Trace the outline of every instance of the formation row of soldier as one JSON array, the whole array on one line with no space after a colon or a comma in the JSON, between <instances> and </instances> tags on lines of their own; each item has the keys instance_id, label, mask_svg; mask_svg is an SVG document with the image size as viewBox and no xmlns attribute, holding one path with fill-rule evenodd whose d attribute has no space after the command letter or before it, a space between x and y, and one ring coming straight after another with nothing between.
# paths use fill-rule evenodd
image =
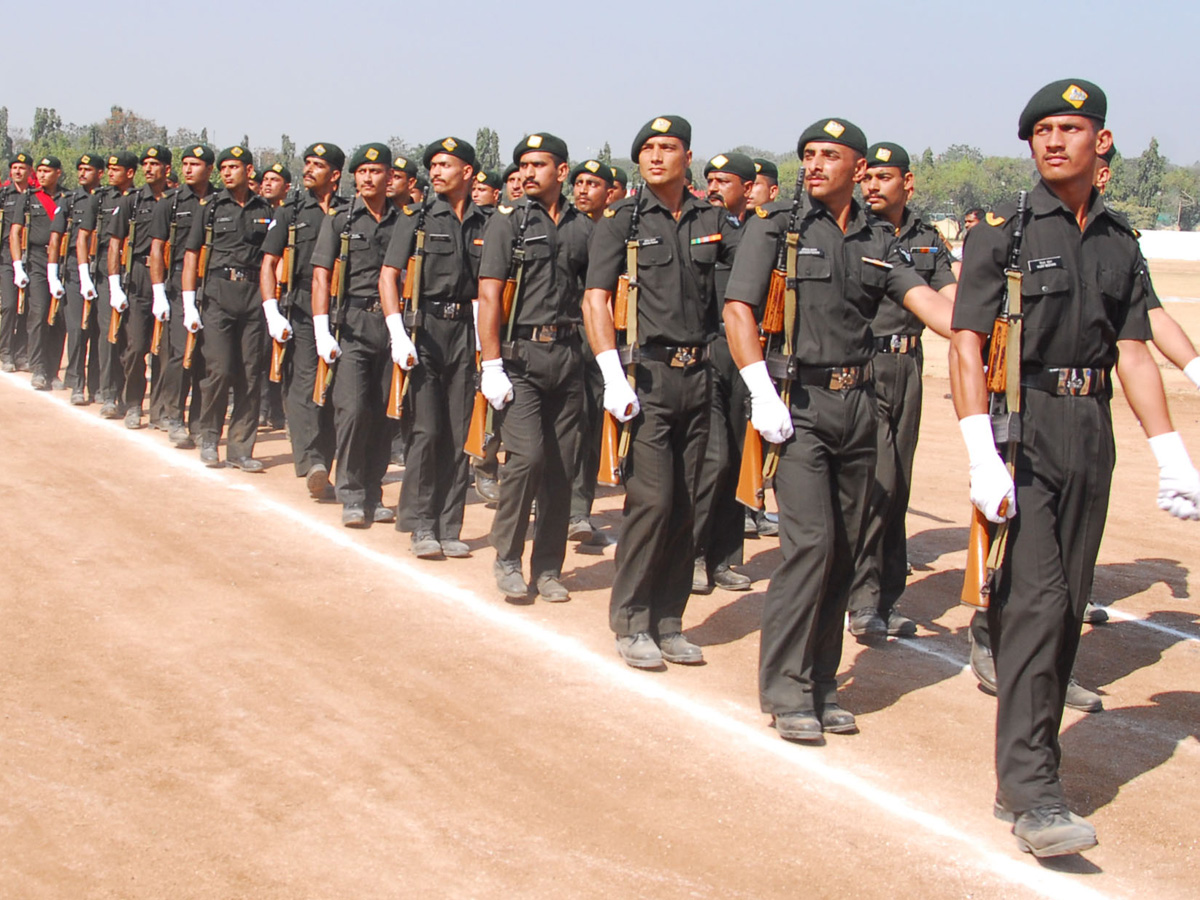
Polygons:
<instances>
[{"instance_id":1,"label":"formation row of soldier","mask_svg":"<svg viewBox=\"0 0 1200 900\"><path fill-rule=\"evenodd\" d=\"M24 346L35 387L53 387L66 334L66 385L76 403L98 398L103 415L140 427L150 355L150 420L213 466L228 414L226 461L248 472L262 469L252 452L274 343L295 467L314 497L324 496L332 470L345 526L395 521L420 559L469 555L461 537L477 391L505 451L491 532L497 587L509 598L570 599L561 575L569 536L586 539L602 450L611 439L626 497L609 612L619 656L636 669L704 661L682 626L690 592L751 586L740 564L745 513L734 497L748 431L770 444L766 464L778 501L782 560L767 591L761 634L760 701L782 737L804 743L858 730L854 715L839 704L836 679L847 607L855 636L913 635L916 626L895 608L906 581L905 522L921 405L922 329L952 337L951 378L971 461L971 499L992 523L1007 523L1007 553L993 579L991 609L973 623L973 665L999 694L997 814L1012 819L1020 847L1045 857L1094 846L1092 826L1067 811L1058 774L1058 731L1104 520L1113 459L1109 372L1115 365L1160 462L1160 507L1196 519L1200 480L1170 422L1157 369L1146 350L1155 298L1133 231L1092 186L1112 143L1101 89L1080 79L1050 85L1031 100L1019 122L1041 174L1028 207L991 212L968 238L960 283L943 238L907 207L914 187L907 152L838 117L816 121L798 139L803 181L793 201L779 201L776 168L731 151L707 162L707 200L687 191L692 126L680 116L658 116L639 130L630 149L645 186L626 197L626 174L591 158L572 168L565 141L545 131L523 138L503 176L479 171L471 144L450 136L427 145L420 165L371 142L349 159L331 142L305 148L302 190L285 193L290 173L277 165L254 193L249 149L193 146L179 153L182 185L168 189L169 148L79 159L79 190L58 193L58 159L37 161L38 191L23 187L33 160L18 154L4 200L6 248L0 364L11 370ZM982 352L1005 303L1006 271L1025 270L1019 363L1024 441L1001 458L990 423ZM382 480L399 441L406 466L397 510L382 505ZM1177 360L1196 379L1197 357L1183 333ZM355 181L351 199L338 190L344 168ZM528 583L523 559L535 503ZM130 189L139 161L147 184Z\"/></svg>"}]
</instances>

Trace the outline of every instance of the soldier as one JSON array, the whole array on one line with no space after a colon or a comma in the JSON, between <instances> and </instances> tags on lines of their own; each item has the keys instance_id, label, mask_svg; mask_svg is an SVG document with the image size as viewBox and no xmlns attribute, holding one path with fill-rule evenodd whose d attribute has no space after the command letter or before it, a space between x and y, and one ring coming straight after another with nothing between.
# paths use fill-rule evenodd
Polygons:
<instances>
[{"instance_id":1,"label":"soldier","mask_svg":"<svg viewBox=\"0 0 1200 900\"><path fill-rule=\"evenodd\" d=\"M481 170L475 174L475 181L472 187L472 200L476 205L489 214L494 210L502 195L504 184L500 177L499 173Z\"/></svg>"},{"instance_id":2,"label":"soldier","mask_svg":"<svg viewBox=\"0 0 1200 900\"><path fill-rule=\"evenodd\" d=\"M394 358L406 370L416 364L416 350L404 330L398 312L386 319L378 293L381 267L391 234L400 214L386 194L391 177L391 151L385 143L368 143L359 148L349 163L357 194L349 206L324 219L313 253L312 311L317 353L328 363L337 365L331 390L337 439L337 499L343 504L342 523L348 527L366 527L372 522L393 522L396 513L382 504L382 480L388 465L393 426L385 411ZM331 275L344 246L346 256L340 269L345 307L339 311L339 332L336 338L330 333ZM278 335L288 322L267 304L267 316L272 332Z\"/></svg>"},{"instance_id":3,"label":"soldier","mask_svg":"<svg viewBox=\"0 0 1200 900\"><path fill-rule=\"evenodd\" d=\"M778 168L776 164L763 158L753 158L756 174L755 183L748 202L748 208L754 209L776 200L779 194L778 173Z\"/></svg>"},{"instance_id":4,"label":"soldier","mask_svg":"<svg viewBox=\"0 0 1200 900\"><path fill-rule=\"evenodd\" d=\"M411 550L418 558L467 557L471 551L460 538L469 472L468 459L463 449L470 417L475 378L473 313L483 229L488 218L470 200L476 162L474 147L458 138L448 137L427 145L422 158L435 191L424 222L426 236L419 311L405 310L406 324L416 330L415 342L420 363L410 374L405 414L414 417L396 529L412 532ZM399 277L414 252L419 208L409 205L393 231L380 278L380 293L387 316L401 311Z\"/></svg>"},{"instance_id":5,"label":"soldier","mask_svg":"<svg viewBox=\"0 0 1200 900\"><path fill-rule=\"evenodd\" d=\"M596 226L589 247L589 267L583 304L588 336L604 378L604 408L621 422L632 422L630 446L625 465L626 500L610 603L610 620L619 656L635 668L660 668L664 661L685 665L703 663L702 650L682 633L682 618L690 591L694 521L693 496L708 429L710 369L707 346L718 331L714 274L716 263L730 259L723 238L731 230L724 212L685 190L686 174L691 162L691 125L679 116L660 116L643 126L631 146L647 188L641 194L610 207ZM629 276L639 283L635 324L638 345L617 350L613 314L610 307L626 258L626 247L635 208L638 212L638 268ZM636 392L630 385L624 365L636 373Z\"/></svg>"},{"instance_id":6,"label":"soldier","mask_svg":"<svg viewBox=\"0 0 1200 900\"><path fill-rule=\"evenodd\" d=\"M204 210L216 192L210 180L215 159L213 149L201 144L181 150L182 185L156 205L151 225L150 271L153 316L167 325L160 373L162 420L172 445L181 449L193 449L199 428L200 386L205 373L200 334L186 327L182 293L184 249L194 222L202 219ZM190 331L196 334L197 345L193 352L190 368L184 368L187 337ZM186 415L189 393L191 397L191 416Z\"/></svg>"},{"instance_id":7,"label":"soldier","mask_svg":"<svg viewBox=\"0 0 1200 900\"><path fill-rule=\"evenodd\" d=\"M65 386L71 391L70 403L84 406L97 393L99 381L96 342L98 335L94 310L89 309L88 321L84 322L84 304L78 271L77 241L82 213L91 196L99 187L103 163L101 157L85 153L78 159L76 169L78 187L62 199L51 226L52 237L48 257L48 272L52 294L61 288L64 304L59 314L67 332L67 363L64 375ZM61 238L66 235L66 256L62 254Z\"/></svg>"},{"instance_id":8,"label":"soldier","mask_svg":"<svg viewBox=\"0 0 1200 900\"><path fill-rule=\"evenodd\" d=\"M954 314L950 366L954 402L971 463L971 502L992 522L1008 521L1005 554L992 587L988 619L998 687L996 741L997 817L1011 821L1019 848L1040 857L1079 853L1097 844L1093 826L1069 811L1059 775L1061 716L1105 521L1114 457L1109 371L1114 366L1159 464L1158 506L1181 518L1200 518L1200 478L1171 422L1157 367L1145 344L1152 335L1146 308L1151 284L1133 232L1124 217L1109 210L1093 187L1097 159L1113 140L1104 125L1108 102L1102 90L1090 82L1072 78L1039 89L1019 116L1018 137L1028 143L1040 176L1021 221L1012 205L991 212L970 232ZM1007 352L1019 355L1021 384L1020 447L1012 477L997 449L989 419L983 353L1004 296L1009 258L1016 253L1022 274L1023 340ZM1024 235L1018 248L1013 235L1018 226Z\"/></svg>"},{"instance_id":9,"label":"soldier","mask_svg":"<svg viewBox=\"0 0 1200 900\"><path fill-rule=\"evenodd\" d=\"M872 324L876 348L873 377L877 403L877 457L874 487L867 505L862 550L856 563L848 607L850 632L863 644L891 636L915 636L916 623L894 608L905 589L908 570L905 526L921 412L923 356L920 337L924 327L920 319L890 299L882 299ZM950 253L939 232L906 206L915 189L909 154L898 144L882 142L868 148L866 174L860 185L865 203L874 214L890 223L899 242L912 255L915 269L929 285L953 302L957 284L950 267Z\"/></svg>"},{"instance_id":10,"label":"soldier","mask_svg":"<svg viewBox=\"0 0 1200 900\"><path fill-rule=\"evenodd\" d=\"M284 203L292 181L291 171L281 163L275 163L264 172L262 178L260 195L273 209L277 209Z\"/></svg>"},{"instance_id":11,"label":"soldier","mask_svg":"<svg viewBox=\"0 0 1200 900\"><path fill-rule=\"evenodd\" d=\"M303 182L306 192L278 210L263 244L263 259L260 270L260 291L270 337L288 343L283 368L284 404L296 475L305 478L310 495L317 500L325 496L336 447L332 404L317 405L312 401L317 362L312 303L313 280L312 257L322 225L345 204L338 192L345 156L340 147L329 142L316 142L303 150ZM289 315L283 317L276 297L277 271L290 240L294 242L292 249L292 283L287 284Z\"/></svg>"},{"instance_id":12,"label":"soldier","mask_svg":"<svg viewBox=\"0 0 1200 900\"><path fill-rule=\"evenodd\" d=\"M387 191L388 196L397 208L401 209L413 201L412 189L416 179L417 167L415 162L401 156L393 156L390 182Z\"/></svg>"},{"instance_id":13,"label":"soldier","mask_svg":"<svg viewBox=\"0 0 1200 900\"><path fill-rule=\"evenodd\" d=\"M710 398L710 428L696 493L695 554L691 592L708 595L715 586L732 591L750 590L751 578L730 568L743 562L745 510L735 499L746 421L747 393L731 357L722 325L710 348L713 371ZM715 275L717 297L724 298L736 249L741 236L756 175L753 159L744 154L732 151L713 157L704 168L709 203L724 209L728 230L724 242L730 261L717 264Z\"/></svg>"},{"instance_id":14,"label":"soldier","mask_svg":"<svg viewBox=\"0 0 1200 900\"><path fill-rule=\"evenodd\" d=\"M611 207L619 200L625 198L628 194L629 177L625 170L615 166L611 168L613 176L613 184L607 199L607 206Z\"/></svg>"},{"instance_id":15,"label":"soldier","mask_svg":"<svg viewBox=\"0 0 1200 900\"><path fill-rule=\"evenodd\" d=\"M870 322L885 295L903 304L940 333L948 333L950 302L925 284L887 223L870 216L854 198L854 185L866 172L867 141L859 128L842 118L819 120L803 132L797 146L805 172L805 188L794 204L778 202L757 208L744 233L726 295L724 315L731 352L751 395L751 423L767 442L779 445L774 484L779 503L782 561L768 588L762 623L759 677L761 709L772 714L779 736L795 741L823 743L823 731L848 734L858 730L853 714L838 703L836 675L841 655L843 619L875 463L876 406L871 371L876 349ZM794 261L796 300L785 305L783 339L791 354L771 352L764 361L755 314L765 299L780 244L792 227L799 238ZM790 405L782 402L771 377L783 379Z\"/></svg>"},{"instance_id":16,"label":"soldier","mask_svg":"<svg viewBox=\"0 0 1200 900\"><path fill-rule=\"evenodd\" d=\"M570 173L569 180L572 190L575 208L595 222L609 205L608 200L609 193L614 183L611 167L607 166L598 160L588 159L575 166Z\"/></svg>"},{"instance_id":17,"label":"soldier","mask_svg":"<svg viewBox=\"0 0 1200 900\"><path fill-rule=\"evenodd\" d=\"M523 191L522 181L519 170L519 167L514 164L510 164L505 170L502 176L509 204L512 204L522 197Z\"/></svg>"},{"instance_id":18,"label":"soldier","mask_svg":"<svg viewBox=\"0 0 1200 900\"><path fill-rule=\"evenodd\" d=\"M155 145L145 149L141 159L146 186L123 197L114 210L107 249L107 268L111 308L124 316L125 345L122 357L124 388L125 428L136 429L141 427L142 404L146 393L146 357L151 348L154 317L152 313L153 295L149 264L152 239L151 226L157 204L166 191L166 177L172 163L172 153L166 146ZM134 244L126 249L124 244L132 231ZM126 252L130 257L130 266L124 264ZM154 359L155 379L157 383L157 358Z\"/></svg>"},{"instance_id":19,"label":"soldier","mask_svg":"<svg viewBox=\"0 0 1200 900\"><path fill-rule=\"evenodd\" d=\"M284 204L291 186L292 177L289 168L278 162L269 166L262 176L260 195L276 213ZM282 395L282 385L263 378L262 383L262 396L260 402L259 427L282 429L286 426ZM265 331L263 353L264 367L269 367L271 355L272 338Z\"/></svg>"},{"instance_id":20,"label":"soldier","mask_svg":"<svg viewBox=\"0 0 1200 900\"><path fill-rule=\"evenodd\" d=\"M80 264L81 290L85 299L94 300L97 318L99 354L100 416L108 420L121 417L120 401L123 395L124 375L121 358L125 337L124 326L118 330L116 344L107 339L114 310L112 305L111 278L99 278L100 273L108 274L107 259L113 225L116 221L115 211L124 196L131 192L138 164L138 156L128 150L108 155L106 169L108 190L93 194L84 210L77 242L77 253L81 248L83 253ZM95 256L89 254L94 242Z\"/></svg>"},{"instance_id":21,"label":"soldier","mask_svg":"<svg viewBox=\"0 0 1200 900\"><path fill-rule=\"evenodd\" d=\"M10 372L27 368L27 335L26 312L19 312L17 280L27 281L28 275L19 254L13 255L8 237L11 226L15 223L23 224L24 195L29 189L32 158L29 153L19 152L12 157L9 166L9 179L0 193L3 205L0 209L0 222L5 226L0 233L0 371Z\"/></svg>"},{"instance_id":22,"label":"soldier","mask_svg":"<svg viewBox=\"0 0 1200 900\"><path fill-rule=\"evenodd\" d=\"M494 507L500 498L499 479L499 452L501 443L498 424L492 439L485 447L483 459L471 459L472 474L476 495L487 505ZM497 209L497 204L503 195L504 183L499 173L482 171L476 173L471 195L473 201L485 215L490 217ZM476 354L481 350L478 326L478 315L479 301L475 300L473 312L476 322Z\"/></svg>"},{"instance_id":23,"label":"soldier","mask_svg":"<svg viewBox=\"0 0 1200 900\"><path fill-rule=\"evenodd\" d=\"M427 192L430 188L430 183L425 175L418 173L411 182L410 193L412 203L417 204L423 203Z\"/></svg>"},{"instance_id":24,"label":"soldier","mask_svg":"<svg viewBox=\"0 0 1200 900\"><path fill-rule=\"evenodd\" d=\"M262 260L262 244L272 219L269 203L250 191L248 178L253 159L249 149L236 145L221 151L216 161L224 187L192 222L186 245L182 282L185 327L191 332L207 327L205 346L206 373L201 387L202 403L200 417L201 461L211 468L221 465L217 446L224 428L231 388L233 393L226 456L230 464L246 472L261 472L264 464L252 456L256 436L260 398L260 380L263 374L262 346L265 323L256 288ZM203 314L208 320L206 327L197 304L197 292L201 285L197 266L206 243L211 247L204 278Z\"/></svg>"},{"instance_id":25,"label":"soldier","mask_svg":"<svg viewBox=\"0 0 1200 900\"><path fill-rule=\"evenodd\" d=\"M522 556L531 507L536 497L538 508L531 559L531 580L543 601L560 602L570 599L562 580L570 505L569 483L576 459L583 404L580 303L587 267L587 247L592 228L591 220L568 204L562 190L570 173L566 143L546 131L528 135L514 150L514 162L519 165L525 191L515 207L502 206L486 230L479 272L481 391L499 414L507 455L490 539L497 552L494 571L498 587L507 598L524 600L529 590L522 576ZM513 249L519 243L526 249L520 290L510 317L506 319L502 296L511 268Z\"/></svg>"}]
</instances>

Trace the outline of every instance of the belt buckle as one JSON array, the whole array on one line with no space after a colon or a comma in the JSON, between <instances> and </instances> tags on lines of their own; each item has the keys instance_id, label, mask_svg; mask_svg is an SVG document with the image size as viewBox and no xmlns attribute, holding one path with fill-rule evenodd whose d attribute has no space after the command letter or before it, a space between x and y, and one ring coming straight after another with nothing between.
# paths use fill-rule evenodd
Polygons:
<instances>
[{"instance_id":1,"label":"belt buckle","mask_svg":"<svg viewBox=\"0 0 1200 900\"><path fill-rule=\"evenodd\" d=\"M557 340L557 325L543 325L536 329L535 339L541 342L553 342Z\"/></svg>"},{"instance_id":2,"label":"belt buckle","mask_svg":"<svg viewBox=\"0 0 1200 900\"><path fill-rule=\"evenodd\" d=\"M842 390L854 387L857 382L857 372L854 367L841 367L832 369L830 374L829 389L834 390Z\"/></svg>"},{"instance_id":3,"label":"belt buckle","mask_svg":"<svg viewBox=\"0 0 1200 900\"><path fill-rule=\"evenodd\" d=\"M1057 392L1061 395L1079 396L1090 383L1090 370L1062 369L1058 373L1058 381Z\"/></svg>"},{"instance_id":4,"label":"belt buckle","mask_svg":"<svg viewBox=\"0 0 1200 900\"><path fill-rule=\"evenodd\" d=\"M227 270L229 273L229 280L235 282L242 282L247 280L245 271L239 268L232 268L232 267Z\"/></svg>"},{"instance_id":5,"label":"belt buckle","mask_svg":"<svg viewBox=\"0 0 1200 900\"><path fill-rule=\"evenodd\" d=\"M907 348L905 345L905 336L896 334L890 336L890 350L894 353L901 353L905 352Z\"/></svg>"},{"instance_id":6,"label":"belt buckle","mask_svg":"<svg viewBox=\"0 0 1200 900\"><path fill-rule=\"evenodd\" d=\"M671 367L686 367L691 365L697 360L692 347L679 347L675 351L670 361Z\"/></svg>"}]
</instances>

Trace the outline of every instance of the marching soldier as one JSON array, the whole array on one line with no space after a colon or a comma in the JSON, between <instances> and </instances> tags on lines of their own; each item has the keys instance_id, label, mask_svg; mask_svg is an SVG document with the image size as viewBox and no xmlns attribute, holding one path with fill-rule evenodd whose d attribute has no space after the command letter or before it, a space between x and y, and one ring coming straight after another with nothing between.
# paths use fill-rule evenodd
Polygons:
<instances>
[{"instance_id":1,"label":"marching soldier","mask_svg":"<svg viewBox=\"0 0 1200 900\"><path fill-rule=\"evenodd\" d=\"M481 170L475 174L475 181L472 188L472 201L481 209L490 214L499 202L503 193L504 183L500 177L499 173Z\"/></svg>"},{"instance_id":2,"label":"marching soldier","mask_svg":"<svg viewBox=\"0 0 1200 900\"><path fill-rule=\"evenodd\" d=\"M419 363L410 374L405 415L414 417L401 494L396 529L412 532L411 550L418 558L467 557L471 551L460 538L468 481L468 458L463 450L470 417L475 380L473 310L486 215L469 200L476 162L474 147L458 138L448 137L427 146L422 157L435 193L424 220L425 240L419 310L405 310L405 323L415 330ZM387 316L401 311L399 278L414 253L419 208L409 205L393 231L380 278L380 294Z\"/></svg>"},{"instance_id":3,"label":"marching soldier","mask_svg":"<svg viewBox=\"0 0 1200 900\"><path fill-rule=\"evenodd\" d=\"M292 181L291 171L281 163L275 163L264 172L262 178L260 196L274 209L281 207L284 203Z\"/></svg>"},{"instance_id":4,"label":"marching soldier","mask_svg":"<svg viewBox=\"0 0 1200 900\"><path fill-rule=\"evenodd\" d=\"M514 164L510 164L505 170L502 176L509 204L515 203L523 195L523 185L519 167Z\"/></svg>"},{"instance_id":5,"label":"marching soldier","mask_svg":"<svg viewBox=\"0 0 1200 900\"><path fill-rule=\"evenodd\" d=\"M269 204L250 190L248 178L253 159L250 150L236 145L221 151L216 161L224 187L192 222L186 245L182 278L185 329L193 332L206 327L205 346L206 373L201 386L202 402L200 417L201 461L211 468L221 465L217 446L223 431L231 388L233 393L226 456L230 464L246 472L261 472L264 463L252 457L256 437L263 370L262 348L265 323L257 288L262 256L262 245L272 218ZM210 250L203 282L203 313L197 306L197 292L200 288L199 260L206 243Z\"/></svg>"},{"instance_id":6,"label":"marching soldier","mask_svg":"<svg viewBox=\"0 0 1200 900\"><path fill-rule=\"evenodd\" d=\"M610 167L595 159L588 159L578 164L571 170L569 180L572 190L575 208L594 221L598 220L609 205L608 197L614 181Z\"/></svg>"},{"instance_id":7,"label":"marching soldier","mask_svg":"<svg viewBox=\"0 0 1200 900\"><path fill-rule=\"evenodd\" d=\"M412 190L416 180L417 170L417 164L405 157L399 156L393 156L391 172L391 179L388 187L387 194L397 208L401 209L413 201Z\"/></svg>"},{"instance_id":8,"label":"marching soldier","mask_svg":"<svg viewBox=\"0 0 1200 900\"><path fill-rule=\"evenodd\" d=\"M631 440L625 464L626 501L610 603L610 621L619 654L629 666L656 669L665 663L696 664L703 662L702 650L682 633L682 618L690 591L693 555L694 495L708 429L710 368L707 348L717 331L715 265L730 258L723 238L731 230L724 212L686 191L686 174L691 162L691 125L679 116L661 116L644 125L633 141L631 156L637 161L646 186L642 194L609 207L595 228L589 247L589 267L583 304L588 337L604 379L604 408L621 422L631 422ZM611 302L617 290L630 239L638 242L637 272L627 273L638 285L636 309L628 312L638 343L618 351ZM629 385L626 367L635 374L637 391ZM635 210L638 216L636 233L630 238Z\"/></svg>"},{"instance_id":9,"label":"marching soldier","mask_svg":"<svg viewBox=\"0 0 1200 900\"><path fill-rule=\"evenodd\" d=\"M607 199L607 206L611 207L619 200L625 198L628 194L629 177L625 170L620 167L610 167L613 175L613 184Z\"/></svg>"},{"instance_id":10,"label":"marching soldier","mask_svg":"<svg viewBox=\"0 0 1200 900\"><path fill-rule=\"evenodd\" d=\"M593 226L588 218L567 202L562 190L569 173L567 144L553 135L543 132L529 135L514 149L514 162L519 165L525 191L515 207L502 206L484 233L484 249L479 271L481 391L499 415L507 456L490 539L497 552L494 570L499 590L510 599L525 599L529 589L522 575L522 557L532 504L536 497L538 508L531 559L531 581L542 599L555 603L570 599L562 580L570 505L570 479L575 465L583 405L580 302L587 269L587 245ZM514 248L520 246L525 254L519 293L513 298L514 308L506 318L502 296L511 271Z\"/></svg>"},{"instance_id":11,"label":"marching soldier","mask_svg":"<svg viewBox=\"0 0 1200 900\"><path fill-rule=\"evenodd\" d=\"M776 164L763 158L753 158L756 174L755 183L748 202L748 208L756 209L776 200L779 194L778 173L778 168Z\"/></svg>"},{"instance_id":12,"label":"marching soldier","mask_svg":"<svg viewBox=\"0 0 1200 900\"><path fill-rule=\"evenodd\" d=\"M382 481L388 466L393 426L385 411L394 357L406 370L416 363L416 352L397 314L386 321L379 295L380 272L393 228L401 214L387 196L392 161L390 148L380 142L361 146L349 162L357 197L349 206L325 218L312 255L312 311L317 353L328 363L337 365L331 389L337 442L337 499L343 504L342 523L348 527L366 527L372 522L392 522L396 513L382 504ZM335 340L330 330L332 272L344 246L345 254L339 277L344 280L344 309L339 310L339 332ZM267 304L267 316L276 335L287 321Z\"/></svg>"},{"instance_id":13,"label":"marching soldier","mask_svg":"<svg viewBox=\"0 0 1200 900\"><path fill-rule=\"evenodd\" d=\"M1036 93L1019 116L1018 138L1028 142L1040 176L1023 217L1011 205L991 212L969 234L954 315L950 367L954 403L971 462L971 501L993 523L1008 521L1005 554L991 588L988 622L998 695L996 738L997 817L1011 821L1019 848L1040 857L1075 854L1096 845L1095 828L1069 811L1059 773L1062 712L1105 521L1114 457L1109 374L1115 364L1127 398L1149 440L1159 466L1158 506L1179 518L1200 518L1200 479L1177 432L1173 431L1157 367L1145 344L1152 336L1146 304L1152 288L1134 233L1123 216L1108 209L1093 185L1098 156L1110 149L1112 134L1104 127L1107 99L1098 86L1076 78L1052 83ZM1016 254L1022 275L1023 341L1007 352L1020 355L1020 444L1013 477L998 452L989 416L982 352L1002 307L1009 258Z\"/></svg>"},{"instance_id":14,"label":"marching soldier","mask_svg":"<svg viewBox=\"0 0 1200 900\"><path fill-rule=\"evenodd\" d=\"M19 253L14 257L8 237L13 223L23 224L24 195L29 191L29 178L32 167L32 158L28 153L20 152L11 157L9 168L9 181L0 192L2 203L0 221L5 226L0 233L0 371L11 372L28 367L26 312L18 312L19 294L18 281L28 282L28 274Z\"/></svg>"},{"instance_id":15,"label":"marching soldier","mask_svg":"<svg viewBox=\"0 0 1200 900\"><path fill-rule=\"evenodd\" d=\"M894 608L906 588L907 562L905 523L921 414L923 357L920 338L924 327L920 319L887 297L880 304L872 324L876 350L873 366L878 418L875 483L867 507L861 553L857 561L848 604L850 633L864 643L886 636L915 636L916 624ZM866 175L860 185L865 203L875 215L891 224L899 244L910 252L916 270L929 285L953 302L956 289L949 251L939 232L907 207L914 185L908 152L898 144L883 142L868 147Z\"/></svg>"},{"instance_id":16,"label":"marching soldier","mask_svg":"<svg viewBox=\"0 0 1200 900\"><path fill-rule=\"evenodd\" d=\"M312 305L313 280L312 257L322 225L345 204L338 192L345 156L340 147L329 142L317 142L304 149L303 194L277 211L263 244L263 259L260 271L260 291L270 338L288 343L283 368L284 404L296 475L305 478L310 495L315 499L324 498L336 449L332 403L320 406L313 402L313 387L318 369ZM276 296L277 270L291 239L292 243L292 277L295 281L286 285L289 300L287 317L281 313Z\"/></svg>"},{"instance_id":17,"label":"marching soldier","mask_svg":"<svg viewBox=\"0 0 1200 900\"><path fill-rule=\"evenodd\" d=\"M424 175L419 173L411 180L410 193L412 203L419 204L423 203L426 197L426 193L430 188L430 184L428 178Z\"/></svg>"},{"instance_id":18,"label":"marching soldier","mask_svg":"<svg viewBox=\"0 0 1200 900\"><path fill-rule=\"evenodd\" d=\"M854 198L855 183L866 171L867 142L861 130L842 118L821 119L802 133L797 148L805 169L805 189L795 204L778 202L757 208L742 237L727 292L724 313L730 350L751 395L751 423L768 443L779 445L774 484L779 503L782 561L768 588L762 623L759 678L761 709L772 714L779 736L795 741L823 743L823 731L848 734L857 730L854 716L838 703L836 675L841 655L844 614L875 463L876 406L871 371L876 349L870 322L885 295L903 304L940 333L948 333L950 302L925 284L888 224L870 216ZM787 269L796 273L784 311L784 345L791 353L770 352L764 360L755 313L766 299L779 248L790 231L799 237ZM771 378L781 379L790 404L782 402Z\"/></svg>"}]
</instances>

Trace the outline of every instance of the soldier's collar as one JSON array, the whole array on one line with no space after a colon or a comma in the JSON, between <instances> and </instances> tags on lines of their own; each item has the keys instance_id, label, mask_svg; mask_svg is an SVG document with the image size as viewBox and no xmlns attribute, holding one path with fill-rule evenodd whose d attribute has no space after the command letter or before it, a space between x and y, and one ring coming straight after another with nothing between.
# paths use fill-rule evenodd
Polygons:
<instances>
[{"instance_id":1,"label":"soldier's collar","mask_svg":"<svg viewBox=\"0 0 1200 900\"><path fill-rule=\"evenodd\" d=\"M1044 180L1039 179L1038 183L1030 193L1029 204L1031 210L1035 216L1040 217L1060 211L1074 219L1075 215L1074 211L1068 208L1050 188ZM1092 188L1089 201L1088 218L1089 226L1099 216L1108 212L1102 196L1096 189Z\"/></svg>"}]
</instances>

